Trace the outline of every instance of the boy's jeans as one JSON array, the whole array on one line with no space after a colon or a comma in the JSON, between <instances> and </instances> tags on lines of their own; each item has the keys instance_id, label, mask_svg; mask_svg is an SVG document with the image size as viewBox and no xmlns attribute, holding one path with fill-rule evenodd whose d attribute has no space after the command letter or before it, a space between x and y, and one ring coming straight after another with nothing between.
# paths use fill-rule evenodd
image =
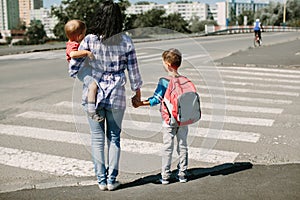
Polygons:
<instances>
[{"instance_id":1,"label":"boy's jeans","mask_svg":"<svg viewBox=\"0 0 300 200\"><path fill-rule=\"evenodd\" d=\"M115 181L118 174L120 155L120 141L121 125L123 118L125 110L117 109L110 109L102 108L97 110L97 114L98 113L106 119L101 122L97 122L88 117L89 125L90 125L91 137L92 155L95 171L97 178L99 184L113 184ZM108 149L107 156L108 167L106 169L105 154L104 150L105 148L106 137L107 139L107 145Z\"/></svg>"},{"instance_id":2,"label":"boy's jeans","mask_svg":"<svg viewBox=\"0 0 300 200\"><path fill-rule=\"evenodd\" d=\"M162 163L162 178L165 179L169 179L171 175L171 168L172 158L174 146L174 138L176 135L177 141L177 152L179 156L178 171L178 175L186 175L187 168L188 164L188 151L187 142L188 126L183 126L179 127L163 127L163 142Z\"/></svg>"}]
</instances>

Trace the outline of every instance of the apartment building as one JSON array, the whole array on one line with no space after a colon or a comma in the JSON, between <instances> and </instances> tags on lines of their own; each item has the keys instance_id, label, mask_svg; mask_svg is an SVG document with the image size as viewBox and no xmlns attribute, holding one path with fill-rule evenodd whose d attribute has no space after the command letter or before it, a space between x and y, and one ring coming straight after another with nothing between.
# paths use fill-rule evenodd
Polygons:
<instances>
[{"instance_id":1,"label":"apartment building","mask_svg":"<svg viewBox=\"0 0 300 200\"><path fill-rule=\"evenodd\" d=\"M0 29L1 31L8 30L15 28L19 25L19 6L18 1L20 0L1 0L0 3Z\"/></svg>"},{"instance_id":2,"label":"apartment building","mask_svg":"<svg viewBox=\"0 0 300 200\"><path fill-rule=\"evenodd\" d=\"M229 8L230 8L234 11L236 16L239 16L244 10L251 11L255 12L264 7L268 6L270 2L268 1L270 0L229 0Z\"/></svg>"},{"instance_id":3,"label":"apartment building","mask_svg":"<svg viewBox=\"0 0 300 200\"><path fill-rule=\"evenodd\" d=\"M31 10L30 19L33 20L40 20L43 25L44 25L44 29L46 32L47 36L51 38L51 37L55 37L53 30L55 26L58 23L58 19L51 16L51 12L50 9L42 8L38 9Z\"/></svg>"},{"instance_id":4,"label":"apartment building","mask_svg":"<svg viewBox=\"0 0 300 200\"><path fill-rule=\"evenodd\" d=\"M166 4L160 4L150 3L146 5L132 5L126 10L127 14L139 14L155 8L158 9L166 9L166 14L175 13L180 13L183 18L187 21L191 19L194 16L198 16L200 20L206 20L210 13L220 26L224 25L225 27L227 21L226 18L230 19L230 14L228 13L232 13L236 16L238 16L244 11L251 11L255 12L269 5L270 0L223 0L225 1L218 2L214 4L209 5L204 3L195 2L185 3L178 3L174 2Z\"/></svg>"},{"instance_id":5,"label":"apartment building","mask_svg":"<svg viewBox=\"0 0 300 200\"><path fill-rule=\"evenodd\" d=\"M165 10L167 15L171 14L172 13L179 13L186 21L190 20L193 16L197 16L201 19L199 20L203 20L207 19L208 11L208 5L204 3L195 2L187 3L179 3L174 2L166 4L161 4L151 3L143 5L132 4L126 11L127 14L140 14L148 11L152 9L163 9Z\"/></svg>"},{"instance_id":6,"label":"apartment building","mask_svg":"<svg viewBox=\"0 0 300 200\"><path fill-rule=\"evenodd\" d=\"M23 22L25 22L25 25L28 26L30 25L30 19L31 21L30 14L31 10L38 9L42 8L43 6L43 0L18 0L19 2L19 12L20 20Z\"/></svg>"},{"instance_id":7,"label":"apartment building","mask_svg":"<svg viewBox=\"0 0 300 200\"><path fill-rule=\"evenodd\" d=\"M206 20L208 15L208 4L196 2L186 3L179 3L173 2L165 5L166 14L177 13L181 14L182 17L187 21L189 21L192 17L196 16L199 17L199 20Z\"/></svg>"}]
</instances>

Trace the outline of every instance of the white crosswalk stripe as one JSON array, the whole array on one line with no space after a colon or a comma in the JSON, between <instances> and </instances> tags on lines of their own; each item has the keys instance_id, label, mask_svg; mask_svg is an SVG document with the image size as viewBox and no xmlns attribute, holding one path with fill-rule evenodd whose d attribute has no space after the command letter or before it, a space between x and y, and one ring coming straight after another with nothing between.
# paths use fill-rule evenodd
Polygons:
<instances>
[{"instance_id":1,"label":"white crosswalk stripe","mask_svg":"<svg viewBox=\"0 0 300 200\"><path fill-rule=\"evenodd\" d=\"M220 104L214 104L207 102L203 102L201 106L202 109L224 109L234 111L250 112L259 113L265 113L278 114L282 113L283 109L281 108L258 107L254 106L243 106L227 104L226 105ZM78 107L82 106L78 103L77 104L73 102L64 101L56 104L54 105L59 106L66 107L71 109L74 106ZM129 106L126 110L131 113L140 113L148 115L147 110L145 114L145 112L146 108L133 109L130 107ZM157 112L151 113L151 114L155 116L159 116L161 115Z\"/></svg>"},{"instance_id":2,"label":"white crosswalk stripe","mask_svg":"<svg viewBox=\"0 0 300 200\"><path fill-rule=\"evenodd\" d=\"M223 70L229 71L236 70L243 71L247 71L251 73L252 71L256 71L261 72L261 71L266 72L270 72L282 74L299 74L300 76L300 71L298 70L281 69L267 68L259 68L257 67L253 68L249 67L245 68L247 67L218 67L218 69Z\"/></svg>"},{"instance_id":3,"label":"white crosswalk stripe","mask_svg":"<svg viewBox=\"0 0 300 200\"><path fill-rule=\"evenodd\" d=\"M222 98L228 100L244 101L251 102L263 103L270 104L288 104L293 103L291 102L293 101L282 98L270 99L272 98L263 98L251 97L235 96L227 94L226 95L218 94L208 93L204 91L200 91L200 95L201 97L210 98L214 97L215 98ZM141 92L148 92L152 93L154 92L152 88L142 88ZM218 89L221 90L223 89Z\"/></svg>"},{"instance_id":4,"label":"white crosswalk stripe","mask_svg":"<svg viewBox=\"0 0 300 200\"><path fill-rule=\"evenodd\" d=\"M93 165L91 161L86 161L72 158L68 158L59 156L52 155L18 149L0 147L0 164L31 170L36 171L53 174L59 176L70 175L78 177L87 176L93 176L94 174Z\"/></svg>"},{"instance_id":5,"label":"white crosswalk stripe","mask_svg":"<svg viewBox=\"0 0 300 200\"><path fill-rule=\"evenodd\" d=\"M86 134L73 132L61 131L37 128L20 126L4 125L0 125L0 133L2 134L32 138L53 141L77 144L84 144L89 145L90 138L90 134ZM69 168L75 166L70 163L79 161L78 160L70 159L70 161L66 161L70 158L65 158L57 156L52 156L33 152L25 151L21 151L16 149L4 148L0 148L2 152L0 155L0 163L5 165L5 160L10 159L11 163L9 161L8 165L14 164L16 159L20 160L26 160L26 156L31 156L32 159L39 159L39 158L48 160L45 164L43 161L41 165L48 164L48 162L53 162L53 160L63 160L65 163L58 163ZM195 160L203 162L212 163L216 163L233 162L236 157L239 153L234 152L215 150L201 148L189 147L189 158ZM151 154L161 156L161 152L162 144L153 142L144 141L128 139L123 138L121 143L121 147L122 151L129 152L144 154ZM57 171L58 175L65 175L63 171L68 171L65 173L74 173L73 176L83 176L81 171L78 172L71 169L67 169L63 167L62 171ZM27 165L33 161L29 160L30 161L19 162L26 166L22 166L20 167L28 169ZM86 164L91 165L86 161L80 161L84 163L82 165ZM91 171L92 167L88 167L86 170ZM86 172L87 176L91 174ZM12 157L10 154L16 155ZM54 172L48 170L52 173Z\"/></svg>"},{"instance_id":6,"label":"white crosswalk stripe","mask_svg":"<svg viewBox=\"0 0 300 200\"><path fill-rule=\"evenodd\" d=\"M295 75L288 74L284 74L278 73L280 74L272 73L255 73L251 71L243 71L239 72L233 71L229 71L223 68L219 68L219 67L211 69L209 69L213 67L204 67L200 66L195 69L196 68L192 68L184 69L188 72L194 71L200 73L206 73L210 71L217 72L215 71L220 72L223 79L232 79L252 81L274 82L275 84L282 83L299 84L300 82L300 75L298 75L295 70ZM273 68L268 71L273 72ZM237 68L237 70L241 69L242 70L244 68ZM239 73L244 75L235 75ZM189 73L187 73L192 76L194 75Z\"/></svg>"},{"instance_id":7,"label":"white crosswalk stripe","mask_svg":"<svg viewBox=\"0 0 300 200\"><path fill-rule=\"evenodd\" d=\"M191 127L189 131L189 135L192 136L211 138L229 140L234 140L248 142L257 142L261 134L249 132L244 132L225 130L217 130L205 128L199 128ZM38 112L34 112L30 112L22 113L17 116L20 117L31 118L56 121L60 121L72 123L72 122L79 123L83 123L88 124L87 120L85 116L62 115L57 115L53 114ZM132 129L136 130L141 131L145 130L145 126L147 131L151 131L156 132L161 129L161 124L153 122L141 122L136 121L132 122L131 120L124 120L122 126L125 129ZM145 112L141 114L146 114Z\"/></svg>"},{"instance_id":8,"label":"white crosswalk stripe","mask_svg":"<svg viewBox=\"0 0 300 200\"><path fill-rule=\"evenodd\" d=\"M238 124L248 125L263 126L272 126L274 121L273 119L254 118L246 117L225 116L218 115L214 116L204 115L201 117L203 121L207 121L220 122ZM78 120L77 123L87 123L85 116L77 116L62 114L56 114L48 113L33 111L28 111L17 115L17 117L29 118L34 119L39 119L57 121L61 121L66 122L73 123L75 119ZM136 114L139 114L139 111L136 111ZM159 116L158 113L157 116Z\"/></svg>"}]
</instances>

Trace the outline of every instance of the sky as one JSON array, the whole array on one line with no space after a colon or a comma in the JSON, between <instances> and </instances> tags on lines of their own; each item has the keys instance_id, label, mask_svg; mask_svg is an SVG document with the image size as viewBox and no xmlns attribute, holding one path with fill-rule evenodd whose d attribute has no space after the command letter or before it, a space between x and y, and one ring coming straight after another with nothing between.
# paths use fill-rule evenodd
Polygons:
<instances>
[{"instance_id":1,"label":"sky","mask_svg":"<svg viewBox=\"0 0 300 200\"><path fill-rule=\"evenodd\" d=\"M48 8L52 7L50 6L56 4L59 5L61 2L61 0L44 0L44 7ZM189 0L191 1L200 2L209 4L213 4L217 2L227 1L225 0ZM175 0L147 0L145 1L153 2L161 4L163 4L167 2L173 1ZM142 1L140 0L129 0L130 3L135 3L139 1ZM277 1L281 2L284 0L274 0L272 1Z\"/></svg>"}]
</instances>

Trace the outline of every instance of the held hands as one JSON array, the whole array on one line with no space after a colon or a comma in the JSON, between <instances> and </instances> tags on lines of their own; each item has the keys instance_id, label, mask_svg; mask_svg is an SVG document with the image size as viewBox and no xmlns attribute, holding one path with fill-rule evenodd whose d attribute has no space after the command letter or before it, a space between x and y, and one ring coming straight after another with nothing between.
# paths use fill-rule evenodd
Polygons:
<instances>
[{"instance_id":1,"label":"held hands","mask_svg":"<svg viewBox=\"0 0 300 200\"><path fill-rule=\"evenodd\" d=\"M141 100L134 98L136 97L131 97L133 98L130 100L132 100L132 104L134 108L137 108L143 105L143 102Z\"/></svg>"},{"instance_id":2,"label":"held hands","mask_svg":"<svg viewBox=\"0 0 300 200\"><path fill-rule=\"evenodd\" d=\"M138 107L142 105L141 97L141 93L139 88L136 92L136 93L132 98L131 100L132 102L133 107L137 108Z\"/></svg>"}]
</instances>

